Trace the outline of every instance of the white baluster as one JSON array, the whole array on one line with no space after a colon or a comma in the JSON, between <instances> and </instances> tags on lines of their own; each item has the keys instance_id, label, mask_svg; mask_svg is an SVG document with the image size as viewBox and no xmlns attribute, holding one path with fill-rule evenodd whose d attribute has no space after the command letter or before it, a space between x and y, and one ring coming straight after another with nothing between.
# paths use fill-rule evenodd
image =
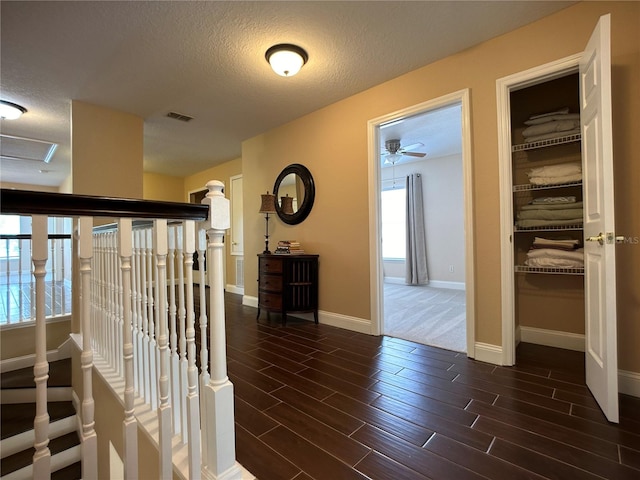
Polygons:
<instances>
[{"instance_id":1,"label":"white baluster","mask_svg":"<svg viewBox=\"0 0 640 480\"><path fill-rule=\"evenodd\" d=\"M141 277L143 304L142 303L143 326L143 332L142 351L143 357L142 362L143 386L144 398L146 403L151 403L151 378L150 369L149 320L149 303L147 283L147 272L146 229L139 232L140 236L141 254Z\"/></svg>"},{"instance_id":2,"label":"white baluster","mask_svg":"<svg viewBox=\"0 0 640 480\"><path fill-rule=\"evenodd\" d=\"M122 309L123 315L122 330L125 383L124 396L124 418L123 422L124 438L124 473L125 479L134 479L138 477L138 465L137 422L134 412L134 376L132 332L132 313L131 272L132 242L132 219L120 219L118 226L118 244L120 256L120 267L122 282Z\"/></svg>"},{"instance_id":3,"label":"white baluster","mask_svg":"<svg viewBox=\"0 0 640 480\"><path fill-rule=\"evenodd\" d=\"M47 216L32 216L32 258L34 270L36 297L35 353L34 376L36 388L36 415L34 421L34 431L35 439L34 444L35 452L33 458L33 478L38 479L49 479L51 474L50 467L51 454L48 447L49 441L48 435L49 431L49 416L47 408L47 383L49 368L46 353L45 282L47 255Z\"/></svg>"},{"instance_id":4,"label":"white baluster","mask_svg":"<svg viewBox=\"0 0 640 480\"><path fill-rule=\"evenodd\" d=\"M50 244L51 255L50 258L50 270L51 278L50 294L51 302L50 311L52 317L56 316L56 280L57 262L55 249L56 239L51 239Z\"/></svg>"},{"instance_id":5,"label":"white baluster","mask_svg":"<svg viewBox=\"0 0 640 480\"><path fill-rule=\"evenodd\" d=\"M200 351L200 375L199 379L200 395L200 413L202 425L208 425L206 407L203 394L204 388L208 384L210 379L209 368L207 324L208 322L206 302L205 263L205 253L207 246L207 239L206 235L205 224L198 224L198 250L199 272L199 288L200 310L199 322L201 334ZM207 429L203 428L203 433L201 437L202 449L202 461L203 465L207 465Z\"/></svg>"},{"instance_id":6,"label":"white baluster","mask_svg":"<svg viewBox=\"0 0 640 480\"><path fill-rule=\"evenodd\" d=\"M7 287L6 292L6 300L7 324L11 323L11 312L12 298L10 286L11 284L11 280L10 261L7 260L5 263L5 267L6 283ZM4 240L5 252L5 258L8 259L11 257L10 246L10 242L9 238ZM34 303L32 297L32 306ZM17 321L21 321L20 317ZM32 293L33 291L33 285L32 287Z\"/></svg>"},{"instance_id":7,"label":"white baluster","mask_svg":"<svg viewBox=\"0 0 640 480\"><path fill-rule=\"evenodd\" d=\"M97 478L97 437L94 429L95 425L94 417L95 409L92 387L93 354L92 345L91 310L91 276L92 272L91 265L93 254L93 239L92 235L93 217L80 217L79 222L79 244L78 249L80 268L80 296L82 343L81 366L83 382L82 415L82 477L88 479Z\"/></svg>"},{"instance_id":8,"label":"white baluster","mask_svg":"<svg viewBox=\"0 0 640 480\"><path fill-rule=\"evenodd\" d=\"M139 291L138 286L138 279L139 269L137 264L138 258L138 254L135 234L132 229L132 250L131 271L132 275L131 284L132 327L133 364L133 374L134 392L138 393L140 391L138 363L139 356L138 343L139 323L138 325L139 313L139 307L138 295Z\"/></svg>"},{"instance_id":9,"label":"white baluster","mask_svg":"<svg viewBox=\"0 0 640 480\"><path fill-rule=\"evenodd\" d=\"M176 226L169 227L168 244L168 257L169 295L170 342L170 362L171 396L173 408L173 430L175 434L181 433L180 424L180 405L181 401L180 388L179 359L177 349L178 340L176 318L177 309L175 295L176 285L175 281L176 243Z\"/></svg>"},{"instance_id":10,"label":"white baluster","mask_svg":"<svg viewBox=\"0 0 640 480\"><path fill-rule=\"evenodd\" d=\"M188 365L186 343L186 309L184 292L185 288L184 265L186 261L184 250L183 233L183 227L177 229L177 243L176 241L177 256L179 260L178 265L178 284L179 288L178 292L179 300L178 316L179 326L179 355L180 359L179 368L179 385L181 402L180 415L180 421L183 426L186 422L186 407L187 377L187 371Z\"/></svg>"},{"instance_id":11,"label":"white baluster","mask_svg":"<svg viewBox=\"0 0 640 480\"><path fill-rule=\"evenodd\" d=\"M172 477L172 460L171 449L172 425L171 406L169 402L169 360L168 337L168 319L166 306L166 270L167 246L167 220L154 220L154 227L153 244L155 253L157 273L156 282L158 319L157 324L159 361L160 365L158 418L159 424L159 473L161 479L167 479Z\"/></svg>"},{"instance_id":12,"label":"white baluster","mask_svg":"<svg viewBox=\"0 0 640 480\"><path fill-rule=\"evenodd\" d=\"M209 241L207 252L207 259L210 293L210 349L212 357L211 368L211 378L201 395L206 396L205 402L208 422L203 428L207 430L207 464L203 466L205 476L209 477L231 479L240 479L243 474L235 459L234 402L232 384L227 377L226 362L225 315L224 298L223 257L223 241L224 233L230 226L229 201L222 192L224 184L218 181L207 182L208 193L202 202L209 205L209 217L207 221L207 230Z\"/></svg>"},{"instance_id":13,"label":"white baluster","mask_svg":"<svg viewBox=\"0 0 640 480\"><path fill-rule=\"evenodd\" d=\"M158 406L157 395L158 397L157 364L156 359L157 354L156 347L156 331L154 317L155 313L154 306L154 289L153 285L154 277L154 268L152 230L148 229L146 232L147 282L148 317L149 353L149 371L150 383L149 387L151 408L155 410Z\"/></svg>"},{"instance_id":14,"label":"white baluster","mask_svg":"<svg viewBox=\"0 0 640 480\"><path fill-rule=\"evenodd\" d=\"M117 283L116 287L117 295L117 307L116 311L117 315L116 333L115 337L116 341L115 357L116 361L116 370L120 376L124 377L124 340L123 336L124 326L124 284L121 255L118 262L118 251L121 239L118 231L113 234L114 240L114 251L116 259L116 279ZM129 271L130 269L130 258L129 260Z\"/></svg>"},{"instance_id":15,"label":"white baluster","mask_svg":"<svg viewBox=\"0 0 640 480\"><path fill-rule=\"evenodd\" d=\"M195 221L185 221L183 227L186 279L186 302L187 316L186 335L188 366L187 372L188 388L186 399L187 424L183 424L183 431L187 430L187 437L189 457L189 471L191 479L200 478L201 459L200 440L200 424L197 369L196 364L195 329L195 318L193 288L193 254L195 250Z\"/></svg>"}]
</instances>

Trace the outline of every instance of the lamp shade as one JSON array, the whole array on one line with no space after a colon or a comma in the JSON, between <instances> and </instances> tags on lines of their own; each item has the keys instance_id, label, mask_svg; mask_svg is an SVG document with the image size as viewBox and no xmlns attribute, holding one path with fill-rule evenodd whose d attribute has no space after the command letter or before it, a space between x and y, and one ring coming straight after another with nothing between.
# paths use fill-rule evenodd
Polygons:
<instances>
[{"instance_id":1,"label":"lamp shade","mask_svg":"<svg viewBox=\"0 0 640 480\"><path fill-rule=\"evenodd\" d=\"M281 207L282 213L286 214L290 214L289 215L294 213L293 208L293 197L290 197L287 195L283 197L281 197Z\"/></svg>"},{"instance_id":2,"label":"lamp shade","mask_svg":"<svg viewBox=\"0 0 640 480\"><path fill-rule=\"evenodd\" d=\"M26 108L14 103L3 100L0 100L0 118L10 120L18 119L21 115L27 111Z\"/></svg>"},{"instance_id":3,"label":"lamp shade","mask_svg":"<svg viewBox=\"0 0 640 480\"><path fill-rule=\"evenodd\" d=\"M268 49L265 56L275 73L282 76L289 77L297 74L308 59L308 55L305 50L295 45L287 44L279 44Z\"/></svg>"},{"instance_id":4,"label":"lamp shade","mask_svg":"<svg viewBox=\"0 0 640 480\"><path fill-rule=\"evenodd\" d=\"M267 214L276 213L275 204L275 195L271 194L267 190L267 193L261 195L261 205L259 213L263 213Z\"/></svg>"}]
</instances>

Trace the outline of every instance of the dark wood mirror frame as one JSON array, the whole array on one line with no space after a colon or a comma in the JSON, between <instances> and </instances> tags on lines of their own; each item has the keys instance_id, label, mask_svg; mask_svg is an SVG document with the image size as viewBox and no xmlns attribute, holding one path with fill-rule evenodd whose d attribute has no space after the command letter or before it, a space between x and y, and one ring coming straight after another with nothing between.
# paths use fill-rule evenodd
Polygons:
<instances>
[{"instance_id":1,"label":"dark wood mirror frame","mask_svg":"<svg viewBox=\"0 0 640 480\"><path fill-rule=\"evenodd\" d=\"M275 207L278 217L285 223L291 225L295 225L300 223L307 218L312 208L315 197L315 187L313 178L309 170L304 166L300 164L291 164L283 169L274 183L273 192L276 197ZM301 205L298 205L297 211L292 214L288 214L283 212L278 199L278 191L281 183L289 174L295 174L300 178L304 187L304 198Z\"/></svg>"}]
</instances>

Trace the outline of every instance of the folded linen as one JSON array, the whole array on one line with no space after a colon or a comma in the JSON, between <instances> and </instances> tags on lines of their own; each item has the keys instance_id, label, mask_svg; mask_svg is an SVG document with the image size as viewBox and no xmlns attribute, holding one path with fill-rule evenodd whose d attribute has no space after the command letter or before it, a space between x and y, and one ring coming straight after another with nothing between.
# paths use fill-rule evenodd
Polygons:
<instances>
[{"instance_id":1,"label":"folded linen","mask_svg":"<svg viewBox=\"0 0 640 480\"><path fill-rule=\"evenodd\" d=\"M575 203L577 198L574 196L549 196L547 197L540 197L532 200L531 204L535 205L564 204Z\"/></svg>"},{"instance_id":2,"label":"folded linen","mask_svg":"<svg viewBox=\"0 0 640 480\"><path fill-rule=\"evenodd\" d=\"M524 264L533 267L547 267L570 268L579 268L584 266L584 250L581 248L571 251L547 248L532 249L527 252L527 259Z\"/></svg>"},{"instance_id":3,"label":"folded linen","mask_svg":"<svg viewBox=\"0 0 640 480\"><path fill-rule=\"evenodd\" d=\"M577 225L581 225L583 221L582 217L578 218L561 220L530 219L525 219L517 220L516 223L517 226L523 228L539 227L556 226Z\"/></svg>"},{"instance_id":4,"label":"folded linen","mask_svg":"<svg viewBox=\"0 0 640 480\"><path fill-rule=\"evenodd\" d=\"M573 202L575 203L559 204L531 204L522 206L520 210L553 210L576 209L583 209L583 202Z\"/></svg>"},{"instance_id":5,"label":"folded linen","mask_svg":"<svg viewBox=\"0 0 640 480\"><path fill-rule=\"evenodd\" d=\"M533 116L524 122L524 124L529 126L534 125L560 120L579 120L580 116L578 113L551 113L544 116Z\"/></svg>"},{"instance_id":6,"label":"folded linen","mask_svg":"<svg viewBox=\"0 0 640 480\"><path fill-rule=\"evenodd\" d=\"M523 131L522 134L525 138L555 132L564 132L580 127L580 120L554 120L549 122L530 126Z\"/></svg>"},{"instance_id":7,"label":"folded linen","mask_svg":"<svg viewBox=\"0 0 640 480\"><path fill-rule=\"evenodd\" d=\"M582 166L580 162L567 162L569 163L564 163L531 168L526 172L529 177L537 176L548 177L570 175L576 174L582 172Z\"/></svg>"},{"instance_id":8,"label":"folded linen","mask_svg":"<svg viewBox=\"0 0 640 480\"><path fill-rule=\"evenodd\" d=\"M530 143L543 140L547 140L567 136L578 134L582 131L579 127L574 129L560 132L555 132L533 136L525 138L525 143Z\"/></svg>"},{"instance_id":9,"label":"folded linen","mask_svg":"<svg viewBox=\"0 0 640 480\"><path fill-rule=\"evenodd\" d=\"M583 217L583 209L544 209L524 210L518 213L516 217L520 220L525 219L559 220L578 220L582 221Z\"/></svg>"},{"instance_id":10,"label":"folded linen","mask_svg":"<svg viewBox=\"0 0 640 480\"><path fill-rule=\"evenodd\" d=\"M534 249L542 249L546 248L553 249L566 250L570 251L579 248L580 242L579 240L571 239L548 239L540 237L535 237L534 241L531 248Z\"/></svg>"},{"instance_id":11,"label":"folded linen","mask_svg":"<svg viewBox=\"0 0 640 480\"><path fill-rule=\"evenodd\" d=\"M584 249L580 248L575 250L569 251L554 249L543 248L541 249L532 249L527 252L527 259L553 258L554 259L565 259L583 262L584 258Z\"/></svg>"},{"instance_id":12,"label":"folded linen","mask_svg":"<svg viewBox=\"0 0 640 480\"><path fill-rule=\"evenodd\" d=\"M570 175L549 177L538 176L532 177L529 180L530 183L534 185L557 185L567 183L579 182L582 181L582 173Z\"/></svg>"},{"instance_id":13,"label":"folded linen","mask_svg":"<svg viewBox=\"0 0 640 480\"><path fill-rule=\"evenodd\" d=\"M533 119L541 118L545 117L560 114L565 114L569 113L569 107L562 107L558 109L550 112L535 114L533 114L528 118Z\"/></svg>"},{"instance_id":14,"label":"folded linen","mask_svg":"<svg viewBox=\"0 0 640 480\"><path fill-rule=\"evenodd\" d=\"M525 265L532 267L559 268L584 268L584 261L579 261L566 259L546 258L533 258L525 261Z\"/></svg>"}]
</instances>

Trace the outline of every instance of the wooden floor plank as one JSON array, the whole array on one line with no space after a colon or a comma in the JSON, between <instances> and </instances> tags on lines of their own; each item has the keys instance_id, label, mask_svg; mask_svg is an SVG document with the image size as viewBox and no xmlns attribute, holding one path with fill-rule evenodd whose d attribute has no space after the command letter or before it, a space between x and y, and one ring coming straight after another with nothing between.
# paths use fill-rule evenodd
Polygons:
<instances>
[{"instance_id":1,"label":"wooden floor plank","mask_svg":"<svg viewBox=\"0 0 640 480\"><path fill-rule=\"evenodd\" d=\"M227 294L228 371L236 394L236 440L238 461L260 479L325 480L360 478L387 480L490 478L495 479L562 479L601 478L629 480L640 477L640 431L640 399L620 394L620 426L608 423L584 383L584 353L522 343L516 349L516 367L502 367L468 359L465 355L390 337L367 335L292 317L284 327L277 315L255 321L256 309L242 305L241 296Z\"/></svg>"}]
</instances>

